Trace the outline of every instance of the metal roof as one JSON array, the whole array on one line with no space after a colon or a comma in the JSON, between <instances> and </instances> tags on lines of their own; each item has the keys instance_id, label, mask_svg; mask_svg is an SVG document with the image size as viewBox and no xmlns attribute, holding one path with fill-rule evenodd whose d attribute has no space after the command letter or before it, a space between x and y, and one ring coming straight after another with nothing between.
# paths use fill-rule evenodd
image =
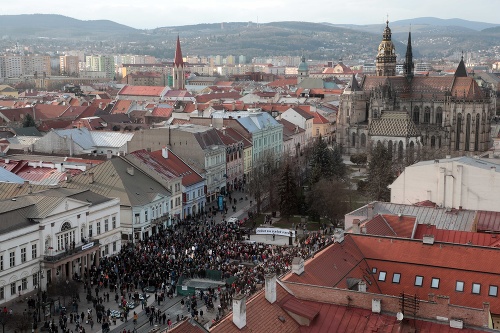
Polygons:
<instances>
[{"instance_id":1,"label":"metal roof","mask_svg":"<svg viewBox=\"0 0 500 333\"><path fill-rule=\"evenodd\" d=\"M89 131L85 128L75 128L71 129L54 129L53 132L60 136L64 138L64 137L71 138L73 142L77 144L85 150L91 150L95 144Z\"/></svg>"},{"instance_id":2,"label":"metal roof","mask_svg":"<svg viewBox=\"0 0 500 333\"><path fill-rule=\"evenodd\" d=\"M100 131L91 131L90 134L94 143L94 147L113 147L118 148L124 145L134 137L134 133L122 133L118 132Z\"/></svg>"},{"instance_id":3,"label":"metal roof","mask_svg":"<svg viewBox=\"0 0 500 333\"><path fill-rule=\"evenodd\" d=\"M24 179L9 171L3 168L0 168L0 182L9 183L13 183L20 184L24 183Z\"/></svg>"},{"instance_id":4,"label":"metal roof","mask_svg":"<svg viewBox=\"0 0 500 333\"><path fill-rule=\"evenodd\" d=\"M391 214L395 215L400 214L408 216L416 216L418 224L429 224L434 225L439 229L457 230L466 231L471 231L473 228L476 212L471 210L462 210L428 207L398 204L383 202L373 202L373 216L380 214ZM367 204L364 206L346 215L354 216L368 216Z\"/></svg>"},{"instance_id":5,"label":"metal roof","mask_svg":"<svg viewBox=\"0 0 500 333\"><path fill-rule=\"evenodd\" d=\"M448 163L455 162L464 164L476 167L487 170L494 168L496 172L500 172L500 164L491 162L490 160L486 160L482 159L464 156L460 157L434 160L430 160L419 162L409 167L426 165L433 164L437 161L440 163Z\"/></svg>"}]
</instances>

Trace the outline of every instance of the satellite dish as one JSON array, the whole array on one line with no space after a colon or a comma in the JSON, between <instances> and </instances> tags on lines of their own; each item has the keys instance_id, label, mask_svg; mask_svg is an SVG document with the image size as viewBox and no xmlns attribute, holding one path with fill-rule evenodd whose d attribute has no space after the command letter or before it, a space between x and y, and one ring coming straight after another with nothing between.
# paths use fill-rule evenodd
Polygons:
<instances>
[{"instance_id":1,"label":"satellite dish","mask_svg":"<svg viewBox=\"0 0 500 333\"><path fill-rule=\"evenodd\" d=\"M402 312L398 312L396 315L396 317L398 321L402 321L404 317L403 313Z\"/></svg>"}]
</instances>

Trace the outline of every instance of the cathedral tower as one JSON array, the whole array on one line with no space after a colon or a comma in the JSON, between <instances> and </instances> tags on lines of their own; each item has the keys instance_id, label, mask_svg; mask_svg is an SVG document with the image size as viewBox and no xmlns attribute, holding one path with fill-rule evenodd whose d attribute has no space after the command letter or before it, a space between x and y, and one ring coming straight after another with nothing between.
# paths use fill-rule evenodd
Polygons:
<instances>
[{"instance_id":1,"label":"cathedral tower","mask_svg":"<svg viewBox=\"0 0 500 333\"><path fill-rule=\"evenodd\" d=\"M412 51L411 40L411 32L410 30L408 37L407 49L406 52L404 66L404 74L407 79L410 80L413 78L414 72L414 67Z\"/></svg>"},{"instance_id":2,"label":"cathedral tower","mask_svg":"<svg viewBox=\"0 0 500 333\"><path fill-rule=\"evenodd\" d=\"M383 39L379 46L377 55L376 60L376 70L377 76L396 76L396 57L394 44L392 42L391 37L392 35L391 30L388 26L389 21L386 21L386 26L383 33Z\"/></svg>"},{"instance_id":3,"label":"cathedral tower","mask_svg":"<svg viewBox=\"0 0 500 333\"><path fill-rule=\"evenodd\" d=\"M173 89L176 90L181 90L185 89L185 72L183 59L180 42L179 36L178 35L175 54L173 69L172 71L173 81Z\"/></svg>"}]
</instances>

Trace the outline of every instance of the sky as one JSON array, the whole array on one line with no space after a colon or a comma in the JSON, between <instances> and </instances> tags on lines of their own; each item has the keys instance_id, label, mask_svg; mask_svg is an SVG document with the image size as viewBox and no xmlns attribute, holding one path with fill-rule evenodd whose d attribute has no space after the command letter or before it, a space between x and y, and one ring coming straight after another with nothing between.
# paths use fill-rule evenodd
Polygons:
<instances>
[{"instance_id":1,"label":"sky","mask_svg":"<svg viewBox=\"0 0 500 333\"><path fill-rule=\"evenodd\" d=\"M422 17L455 18L500 24L498 13L500 6L499 0L421 0L316 0L311 2L303 0L137 0L89 0L73 2L58 0L21 0L2 3L0 14L5 15L28 14L59 14L83 20L107 19L139 29L149 29L158 27L188 25L203 23L238 22L255 22L264 23L276 21L292 21L325 22L337 24L377 24L385 22L388 14L389 21Z\"/></svg>"}]
</instances>

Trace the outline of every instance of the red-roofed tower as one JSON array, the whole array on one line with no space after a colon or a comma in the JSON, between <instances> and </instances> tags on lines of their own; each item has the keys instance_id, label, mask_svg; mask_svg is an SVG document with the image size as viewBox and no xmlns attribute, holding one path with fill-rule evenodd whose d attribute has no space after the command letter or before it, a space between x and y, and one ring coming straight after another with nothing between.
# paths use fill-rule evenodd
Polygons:
<instances>
[{"instance_id":1,"label":"red-roofed tower","mask_svg":"<svg viewBox=\"0 0 500 333\"><path fill-rule=\"evenodd\" d=\"M185 88L185 74L183 58L181 48L179 36L178 35L177 41L174 61L173 72L172 71L173 79L173 89L178 90L186 89Z\"/></svg>"}]
</instances>

